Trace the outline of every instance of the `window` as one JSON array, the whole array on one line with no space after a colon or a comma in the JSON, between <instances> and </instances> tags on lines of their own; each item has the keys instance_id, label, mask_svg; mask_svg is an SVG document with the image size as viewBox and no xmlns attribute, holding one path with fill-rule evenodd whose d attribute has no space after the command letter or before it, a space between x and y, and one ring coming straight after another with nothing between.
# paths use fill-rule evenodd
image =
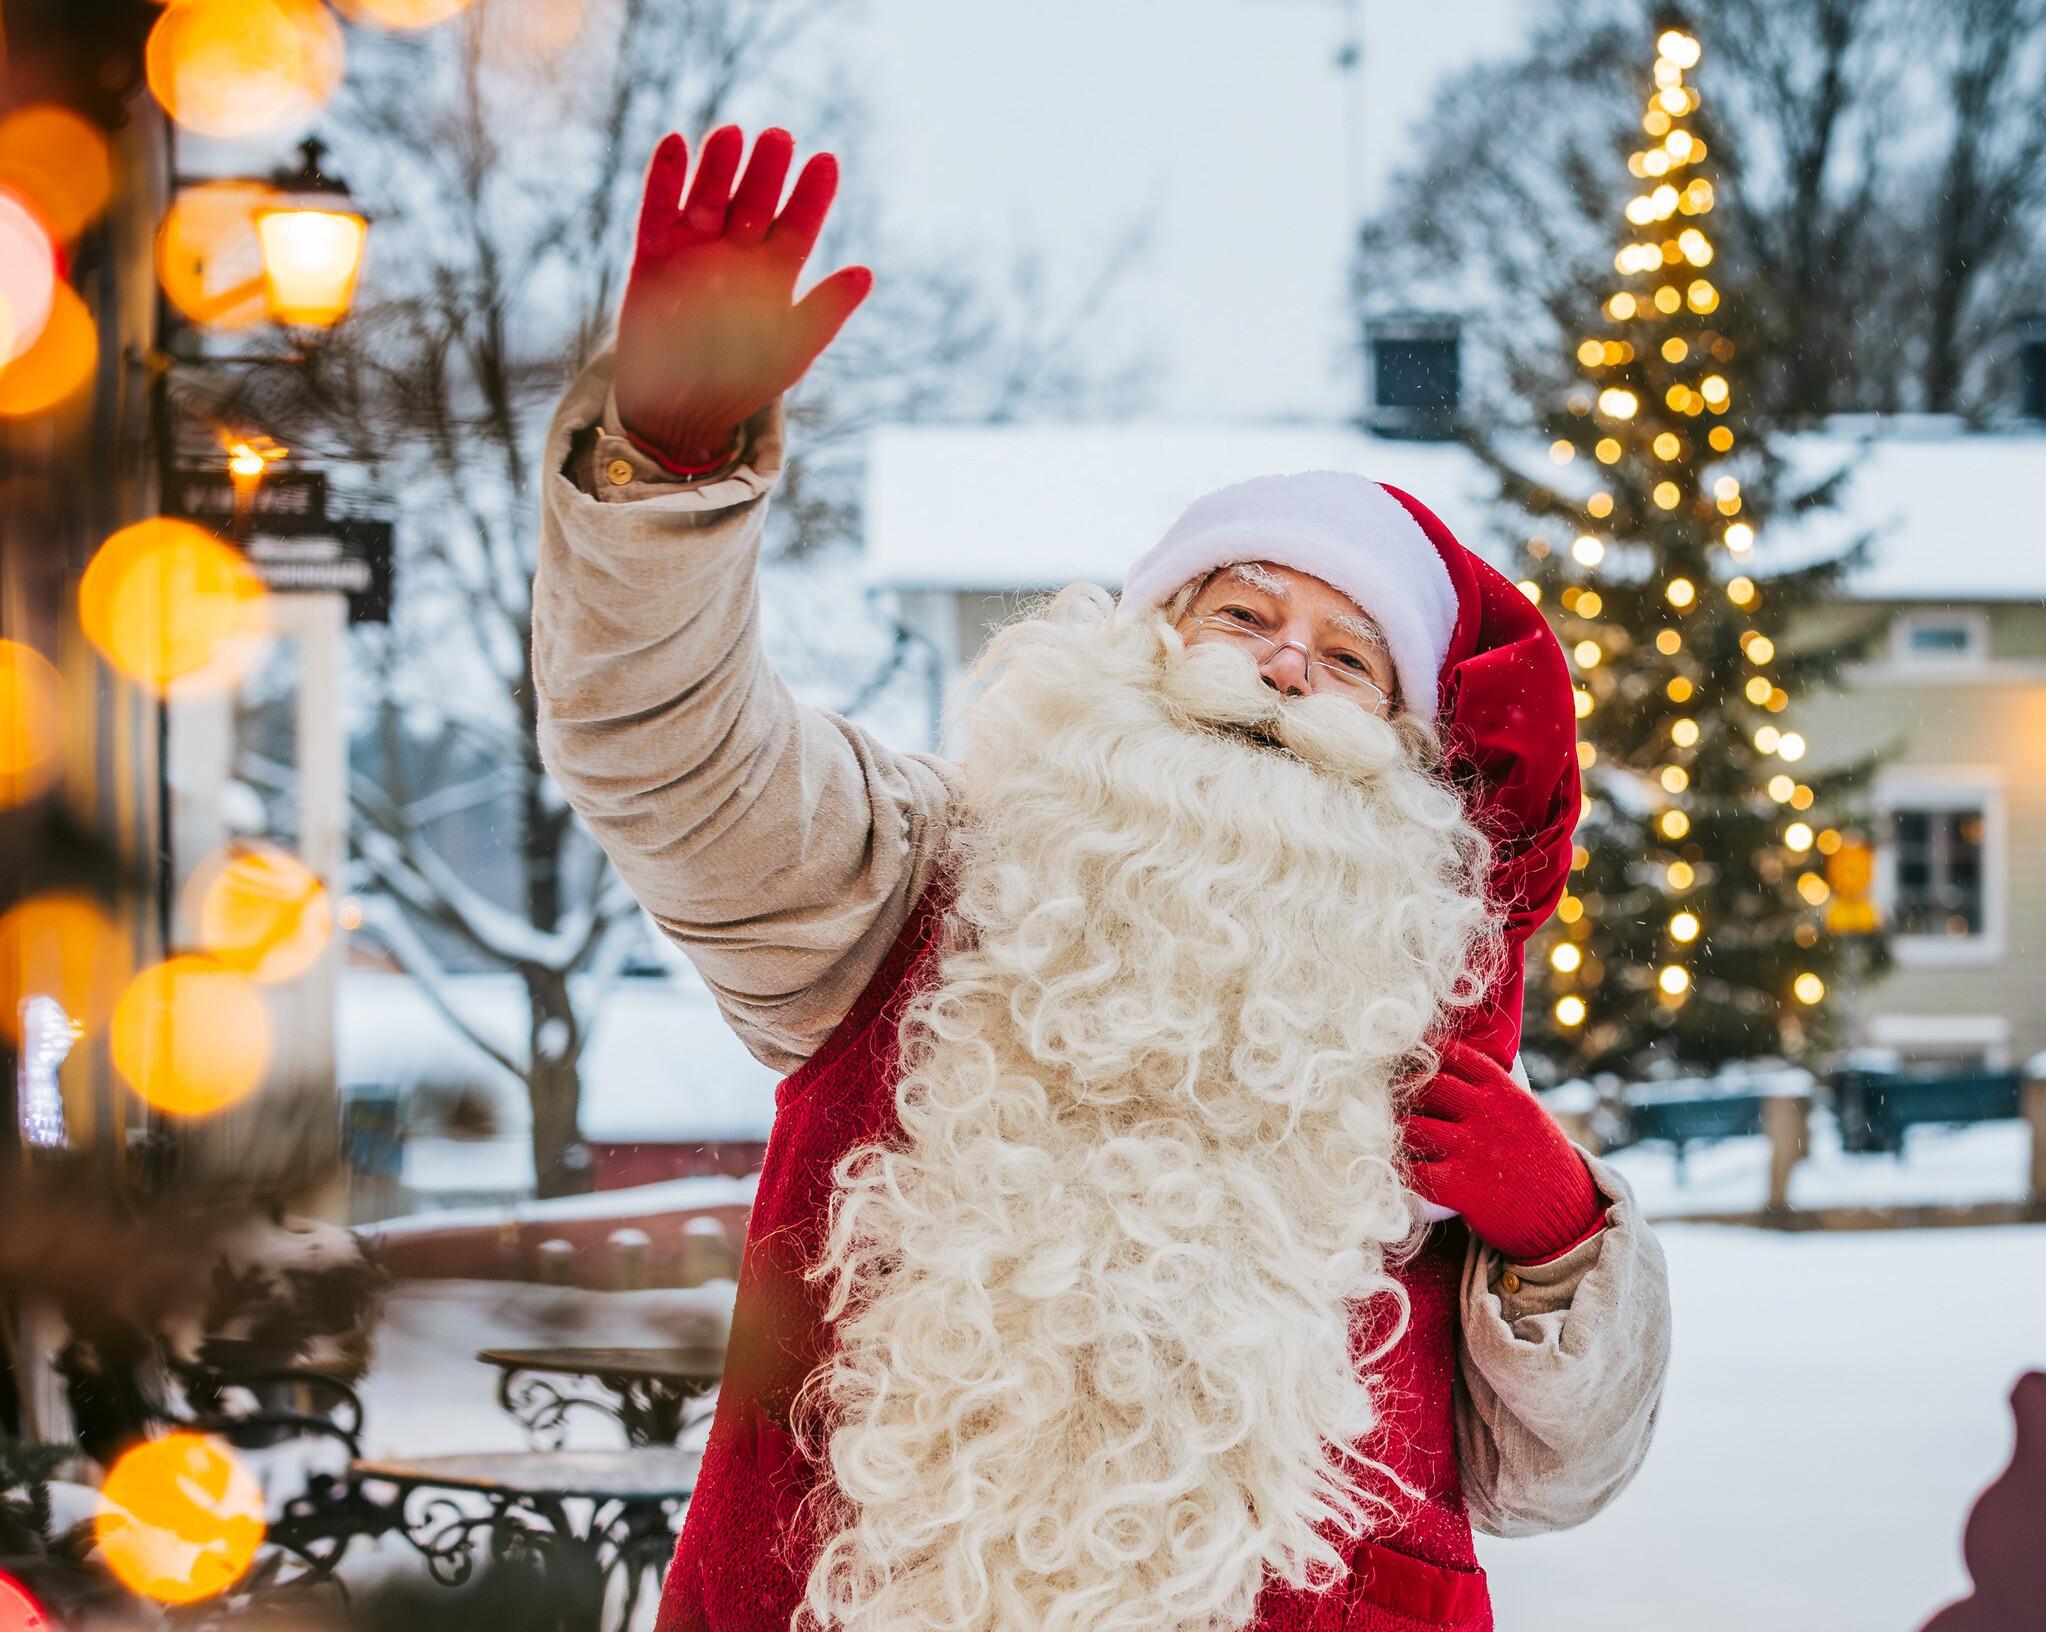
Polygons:
<instances>
[{"instance_id":1,"label":"window","mask_svg":"<svg viewBox=\"0 0 2046 1632\"><path fill-rule=\"evenodd\" d=\"M1984 923L1984 848L1986 816L1982 809L1933 810L1902 808L1890 812L1890 835L1895 854L1895 892L1892 923L1895 933L1961 939L1982 934Z\"/></svg>"},{"instance_id":2,"label":"window","mask_svg":"<svg viewBox=\"0 0 2046 1632\"><path fill-rule=\"evenodd\" d=\"M2003 778L1994 766L1943 770L1912 768L1885 772L1878 777L1876 795L1881 814L1876 892L1899 964L1909 966L1990 963L2003 957L2007 904Z\"/></svg>"},{"instance_id":3,"label":"window","mask_svg":"<svg viewBox=\"0 0 2046 1632\"><path fill-rule=\"evenodd\" d=\"M1972 666L1985 662L1989 652L1988 618L1977 610L1923 611L1901 613L1893 622L1891 634L1891 658L1895 663L1917 667Z\"/></svg>"}]
</instances>

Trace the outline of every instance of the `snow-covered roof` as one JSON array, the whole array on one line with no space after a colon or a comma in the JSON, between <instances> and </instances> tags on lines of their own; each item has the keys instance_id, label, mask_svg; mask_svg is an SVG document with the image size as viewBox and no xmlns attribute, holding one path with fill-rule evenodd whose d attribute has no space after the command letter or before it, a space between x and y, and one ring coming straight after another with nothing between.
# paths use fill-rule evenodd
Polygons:
<instances>
[{"instance_id":1,"label":"snow-covered roof","mask_svg":"<svg viewBox=\"0 0 2046 1632\"><path fill-rule=\"evenodd\" d=\"M1337 425L1096 425L883 428L873 436L868 473L867 562L873 581L898 588L981 590L1058 587L1080 578L1116 588L1125 569L1199 494L1255 474L1320 468L1355 471L1409 490L1435 510L1458 537L1481 552L1494 546L1489 478L1473 457L1456 445L1382 438ZM1780 525L1758 546L1756 567L1785 564L1871 529L1879 534L1870 565L1853 580L1852 593L1864 599L1996 600L2046 598L2046 435L2023 431L1970 435L1943 421L1886 424L1856 421L1796 441L1791 459L1814 474L1854 465L1843 507L1801 526L1794 538Z\"/></svg>"},{"instance_id":2,"label":"snow-covered roof","mask_svg":"<svg viewBox=\"0 0 2046 1632\"><path fill-rule=\"evenodd\" d=\"M759 1141L768 1137L778 1074L754 1059L729 1028L705 989L676 978L618 979L604 998L582 1060L581 1132L597 1141ZM403 1089L422 1082L472 1082L492 1093L503 1128L522 1127L529 1121L523 1088L516 1079L464 1039L409 976L351 968L341 978L338 1004L339 1072L344 1087L386 1086ZM449 976L442 982L459 1011L516 1059L524 1053L528 1013L523 988L512 974Z\"/></svg>"}]
</instances>

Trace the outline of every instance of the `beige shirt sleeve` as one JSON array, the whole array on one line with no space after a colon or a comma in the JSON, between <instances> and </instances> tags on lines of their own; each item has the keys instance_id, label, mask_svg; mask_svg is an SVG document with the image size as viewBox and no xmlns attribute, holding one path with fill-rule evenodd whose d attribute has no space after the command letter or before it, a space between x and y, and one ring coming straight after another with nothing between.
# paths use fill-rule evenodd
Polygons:
<instances>
[{"instance_id":1,"label":"beige shirt sleeve","mask_svg":"<svg viewBox=\"0 0 2046 1632\"><path fill-rule=\"evenodd\" d=\"M564 395L548 432L532 628L539 742L544 762L641 903L702 974L730 1025L762 1063L788 1073L810 1056L843 1018L898 934L931 870L953 797L954 768L932 755L899 753L837 714L799 703L761 651L756 571L768 502L783 468L786 429L779 400L748 420L743 451L730 470L692 481L674 479L617 433L609 351L593 360Z\"/></svg>"},{"instance_id":2,"label":"beige shirt sleeve","mask_svg":"<svg viewBox=\"0 0 2046 1632\"><path fill-rule=\"evenodd\" d=\"M1473 1234L1462 1271L1456 1439L1471 1520L1480 1531L1503 1537L1532 1535L1579 1525L1599 1512L1631 1480L1648 1452L1671 1353L1671 1310L1665 1257L1625 1180L1611 1165L1585 1155L1596 1185L1610 1207L1606 1229L1555 1260L1537 1265L1508 1264Z\"/></svg>"}]
</instances>

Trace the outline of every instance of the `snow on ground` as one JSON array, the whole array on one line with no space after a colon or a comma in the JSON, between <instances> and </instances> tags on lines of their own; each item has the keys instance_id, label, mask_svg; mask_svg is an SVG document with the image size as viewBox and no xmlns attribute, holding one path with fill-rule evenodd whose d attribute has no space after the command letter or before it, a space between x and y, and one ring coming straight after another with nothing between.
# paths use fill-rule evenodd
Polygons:
<instances>
[{"instance_id":1,"label":"snow on ground","mask_svg":"<svg viewBox=\"0 0 2046 1632\"><path fill-rule=\"evenodd\" d=\"M2046 1325L2036 1294L2046 1275L2046 1227L1787 1234L1669 1223L1658 1230L1669 1260L1674 1308L1673 1361L1655 1443L1634 1482L1587 1526L1548 1537L1479 1542L1505 1632L1915 1632L1936 1608L1970 1590L1959 1544L1968 1507L2008 1461L2014 1437L2007 1396L2021 1371L2046 1367Z\"/></svg>"},{"instance_id":2,"label":"snow on ground","mask_svg":"<svg viewBox=\"0 0 2046 1632\"><path fill-rule=\"evenodd\" d=\"M379 1237L421 1233L432 1234L454 1229L548 1220L628 1218L675 1213L710 1207L750 1205L757 1191L759 1173L738 1177L710 1174L561 1197L418 1212L357 1228L362 1232Z\"/></svg>"},{"instance_id":3,"label":"snow on ground","mask_svg":"<svg viewBox=\"0 0 2046 1632\"><path fill-rule=\"evenodd\" d=\"M1591 1524L1551 1537L1479 1542L1505 1632L1914 1632L1939 1606L1969 1590L1959 1540L1969 1505L2008 1461L2013 1437L2007 1395L2023 1369L2046 1366L2046 1332L2035 1290L2046 1278L2046 1227L1790 1234L1668 1223L1658 1229L1671 1265L1675 1354L1655 1442L1636 1480ZM439 1283L406 1287L391 1302L365 1392L371 1454L519 1448L521 1433L496 1406L494 1374L472 1358L477 1348L519 1342L665 1342L696 1321L729 1319L731 1283L684 1291L601 1294L477 1283ZM616 1444L616 1429L594 1415L577 1422L571 1444L592 1448Z\"/></svg>"},{"instance_id":4,"label":"snow on ground","mask_svg":"<svg viewBox=\"0 0 2046 1632\"><path fill-rule=\"evenodd\" d=\"M1955 1127L1910 1127L1901 1156L1844 1153L1832 1112L1816 1107L1811 1114L1809 1153L1792 1173L1790 1200L1794 1209L2022 1200L2026 1194L2031 1137L2026 1123L2014 1120ZM1758 1211L1766 1202L1769 1156L1766 1139L1746 1136L1688 1148L1681 1183L1670 1146L1658 1143L1629 1147L1607 1158L1632 1184L1647 1217L1662 1218L1691 1214Z\"/></svg>"}]
</instances>

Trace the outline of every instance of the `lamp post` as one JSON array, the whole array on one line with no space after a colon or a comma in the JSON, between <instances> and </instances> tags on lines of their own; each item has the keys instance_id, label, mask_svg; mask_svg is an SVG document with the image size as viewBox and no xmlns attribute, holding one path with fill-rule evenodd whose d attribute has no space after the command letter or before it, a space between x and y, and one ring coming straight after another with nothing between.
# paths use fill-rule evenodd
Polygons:
<instances>
[{"instance_id":1,"label":"lamp post","mask_svg":"<svg viewBox=\"0 0 2046 1632\"><path fill-rule=\"evenodd\" d=\"M345 187L320 169L325 145L310 135L301 145L301 170L271 177L279 195L276 205L257 211L267 308L275 319L286 325L327 328L346 315L352 303L366 247L368 218L353 206Z\"/></svg>"}]
</instances>

